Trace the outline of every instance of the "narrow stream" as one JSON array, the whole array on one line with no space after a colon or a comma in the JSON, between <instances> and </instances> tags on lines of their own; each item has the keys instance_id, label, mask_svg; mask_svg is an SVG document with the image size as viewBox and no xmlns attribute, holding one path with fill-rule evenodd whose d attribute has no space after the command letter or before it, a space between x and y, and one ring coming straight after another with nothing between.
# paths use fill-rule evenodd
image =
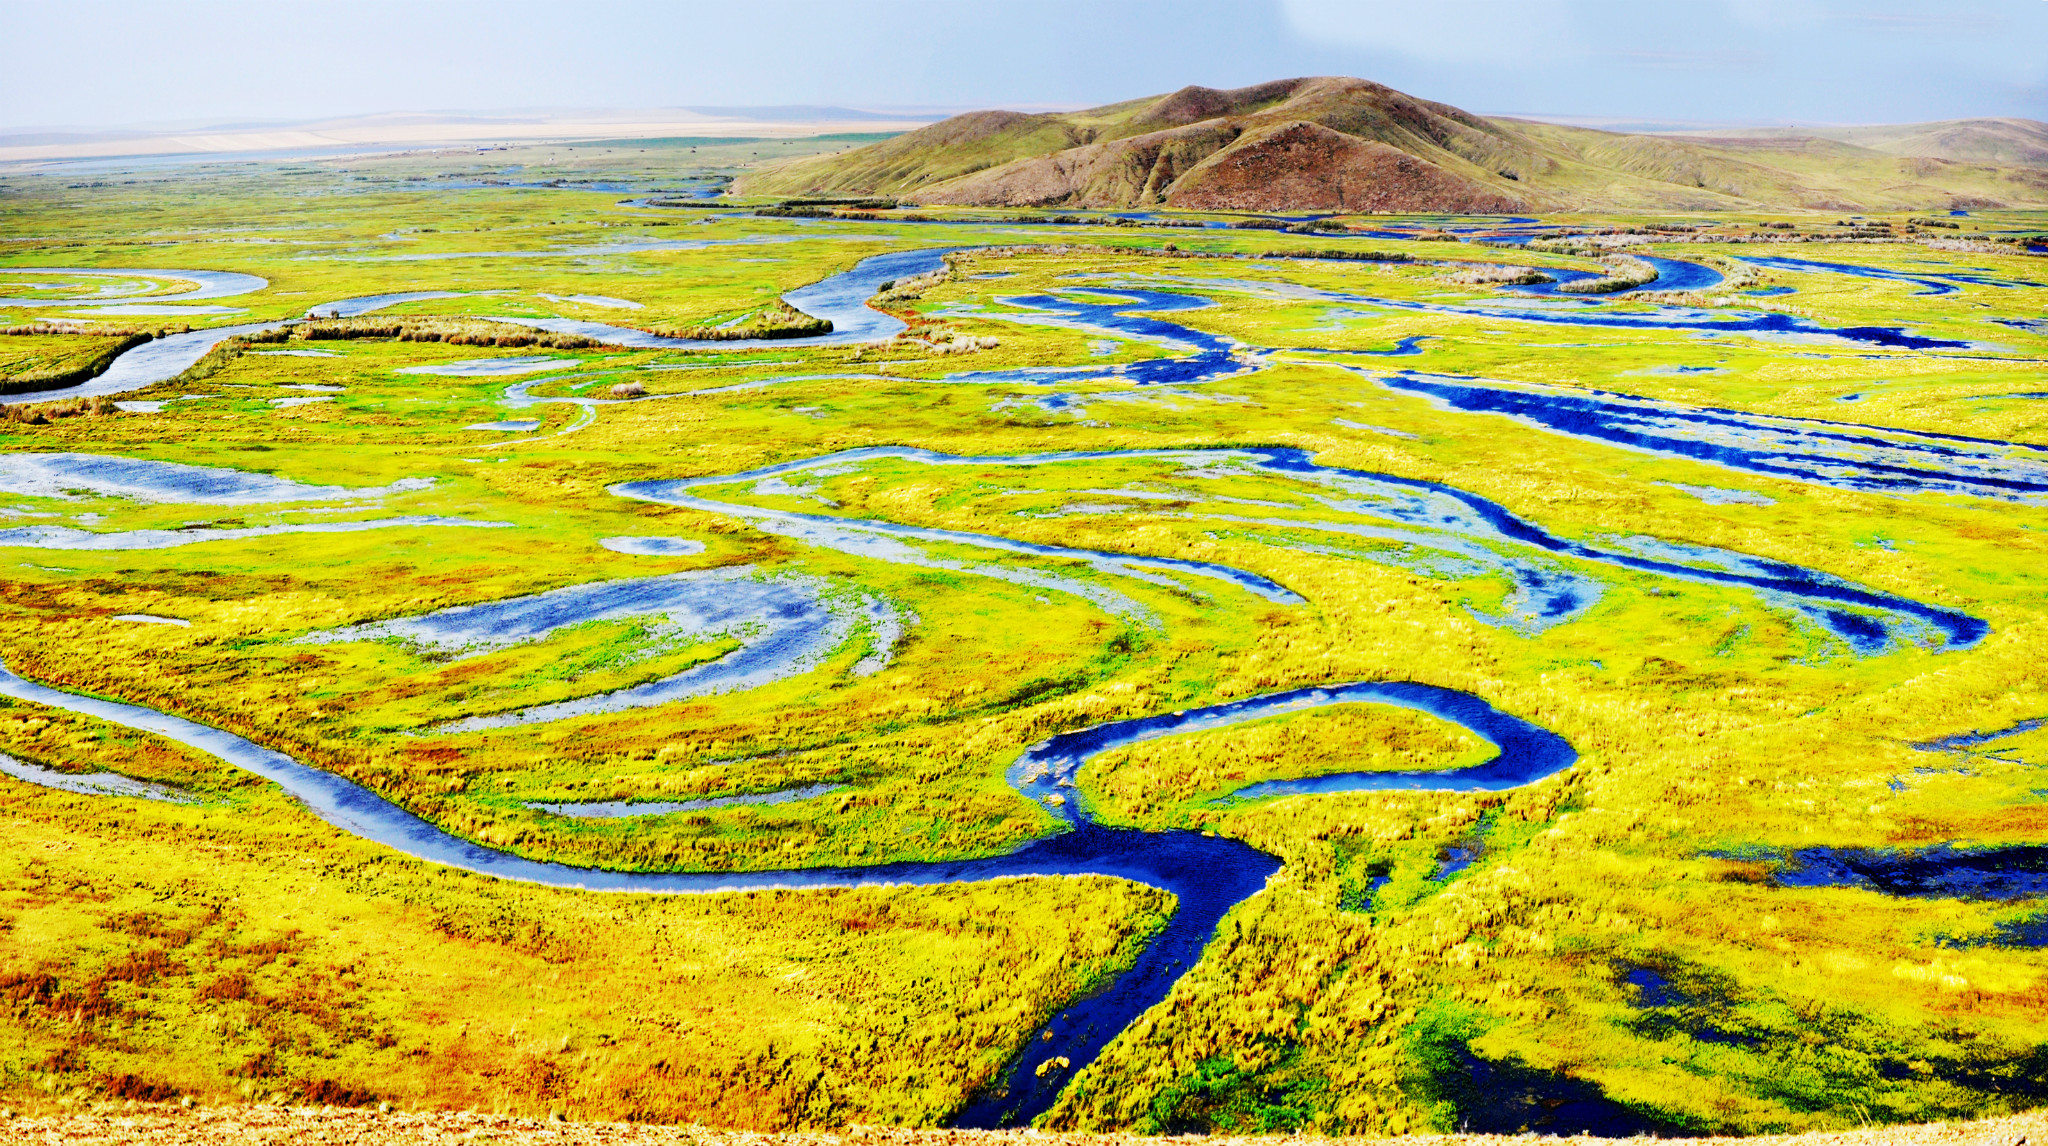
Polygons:
<instances>
[{"instance_id":1,"label":"narrow stream","mask_svg":"<svg viewBox=\"0 0 2048 1146\"><path fill-rule=\"evenodd\" d=\"M723 341L660 336L632 328L574 319L491 316L491 320L598 339L613 345L645 349L678 348L734 350L805 347L866 342L890 338L906 329L902 320L866 305L884 284L940 270L952 248L931 248L883 253L862 259L852 268L781 296L785 302L802 313L832 322L831 333L799 338L749 339Z\"/></svg>"},{"instance_id":2,"label":"narrow stream","mask_svg":"<svg viewBox=\"0 0 2048 1146\"><path fill-rule=\"evenodd\" d=\"M99 376L76 385L54 389L0 395L0 405L6 405L114 395L140 389L177 376L194 365L221 342L231 337L278 329L288 324L283 319L195 330L153 339L119 354ZM353 317L405 302L459 296L462 292L424 291L349 298L310 307L307 312ZM205 274L231 279L250 279L256 284L230 293L240 293L267 285L265 280L222 272L178 272L185 276ZM201 297L190 293L176 298Z\"/></svg>"}]
</instances>

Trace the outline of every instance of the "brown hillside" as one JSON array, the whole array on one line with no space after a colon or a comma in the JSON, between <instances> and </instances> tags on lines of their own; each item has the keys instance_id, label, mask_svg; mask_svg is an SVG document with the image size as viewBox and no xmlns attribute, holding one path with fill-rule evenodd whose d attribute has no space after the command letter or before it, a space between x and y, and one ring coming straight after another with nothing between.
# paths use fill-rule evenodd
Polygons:
<instances>
[{"instance_id":1,"label":"brown hillside","mask_svg":"<svg viewBox=\"0 0 2048 1146\"><path fill-rule=\"evenodd\" d=\"M1422 212L1497 213L1523 210L1524 203L1389 145L1304 122L1292 122L1249 135L1195 167L1176 183L1166 202L1175 208L1216 211L1258 211L1277 201L1304 209L1349 212Z\"/></svg>"},{"instance_id":2,"label":"brown hillside","mask_svg":"<svg viewBox=\"0 0 2048 1146\"><path fill-rule=\"evenodd\" d=\"M1965 162L1983 162L2009 166L2048 167L2048 125L2029 120L2003 119L1962 121L1924 125L1881 139L1874 138L1865 145L1897 155Z\"/></svg>"},{"instance_id":3,"label":"brown hillside","mask_svg":"<svg viewBox=\"0 0 2048 1146\"><path fill-rule=\"evenodd\" d=\"M1525 203L1496 168L1505 163L1531 167L1535 159L1499 128L1457 109L1416 99L1382 85L1345 77L1288 80L1226 91L1191 86L1147 103L1130 116L1105 116L1106 108L1074 117L1071 135L1092 137L1091 142L940 180L919 179L900 193L926 204L1115 208L1164 204L1236 210L1315 209L1454 211L1522 209ZM1185 181L1199 167L1205 172L1200 189ZM1138 135L1131 130L1167 125Z\"/></svg>"},{"instance_id":4,"label":"brown hillside","mask_svg":"<svg viewBox=\"0 0 2048 1146\"><path fill-rule=\"evenodd\" d=\"M1183 126L1210 119L1247 114L1292 96L1304 85L1313 82L1297 78L1226 91L1191 85L1154 101L1134 118L1133 124Z\"/></svg>"},{"instance_id":5,"label":"brown hillside","mask_svg":"<svg viewBox=\"0 0 2048 1146\"><path fill-rule=\"evenodd\" d=\"M1958 204L2048 205L2048 126L2021 120L1983 120L1792 134L1773 132L1690 138L1619 133L1476 115L1362 79L1312 76L1226 90L1189 86L1169 94L1063 114L972 112L856 151L775 165L737 180L738 193L884 195L930 204L1112 208L1207 204L1247 211L1314 209L1429 211L1522 210L1927 210Z\"/></svg>"},{"instance_id":6,"label":"brown hillside","mask_svg":"<svg viewBox=\"0 0 2048 1146\"><path fill-rule=\"evenodd\" d=\"M1503 167L1540 168L1540 158L1498 126L1458 109L1414 98L1375 82L1341 77L1287 79L1231 90L1191 86L1163 96L1058 116L978 111L855 152L786 164L742 179L738 191L751 194L895 194L917 202L936 204L1118 208L1176 202L1175 186L1187 173L1248 137L1264 141L1275 129L1304 123L1413 156L1421 165L1397 165L1358 149L1308 145L1291 135L1291 152L1327 173L1346 172L1344 189L1319 186L1310 171L1276 186L1300 201L1249 198L1247 192L1215 190L1252 210L1315 206L1338 201L1403 203L1415 210L1458 210L1461 203L1524 201ZM1271 167L1271 159L1246 156L1239 165L1218 167L1215 177L1228 181L1234 172ZM1384 193L1369 195L1361 182L1377 170L1397 182ZM1416 198L1426 188L1440 189L1446 197L1434 202Z\"/></svg>"},{"instance_id":7,"label":"brown hillside","mask_svg":"<svg viewBox=\"0 0 2048 1146\"><path fill-rule=\"evenodd\" d=\"M1754 129L1729 133L1706 131L1679 133L1697 143L1750 149L1778 141L1810 141L1824 138L1863 151L1874 151L1888 155L2010 167L2048 168L2048 123L2018 118L1986 118L1916 124Z\"/></svg>"},{"instance_id":8,"label":"brown hillside","mask_svg":"<svg viewBox=\"0 0 2048 1146\"><path fill-rule=\"evenodd\" d=\"M1183 174L1238 138L1238 129L1219 119L1112 141L1068 149L1045 157L1020 160L994 169L955 179L930 190L912 193L917 202L932 204L1019 206L1057 205L1096 208L1154 205L1164 200L1166 190Z\"/></svg>"}]
</instances>

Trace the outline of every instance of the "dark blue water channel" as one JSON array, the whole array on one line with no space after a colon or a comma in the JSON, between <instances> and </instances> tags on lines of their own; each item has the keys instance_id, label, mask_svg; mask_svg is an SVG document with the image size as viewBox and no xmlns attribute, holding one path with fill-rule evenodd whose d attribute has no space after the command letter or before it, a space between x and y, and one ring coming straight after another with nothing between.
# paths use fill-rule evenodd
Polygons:
<instances>
[{"instance_id":1,"label":"dark blue water channel","mask_svg":"<svg viewBox=\"0 0 2048 1146\"><path fill-rule=\"evenodd\" d=\"M1464 504L1504 537L1555 554L1687 580L1748 587L1762 593L1792 598L1812 607L1814 616L1859 652L1872 653L1889 647L1893 627L1879 614L1891 613L1918 621L1938 632L1949 649L1974 646L1990 631L1987 623L1968 614L1859 587L1822 573L1771 560L1694 547L1671 547L1671 557L1652 557L1561 538L1519 518L1501 506L1475 494L1440 483L1319 466L1303 450L1272 448L1249 451L1278 471L1311 474L1322 472L1369 478L1444 494ZM1680 563L1675 556L1706 562L1733 556L1740 558L1724 566Z\"/></svg>"},{"instance_id":2,"label":"dark blue water channel","mask_svg":"<svg viewBox=\"0 0 2048 1146\"><path fill-rule=\"evenodd\" d=\"M1557 325L1688 331L1711 335L1731 334L1826 337L1894 349L1968 349L1971 342L1913 334L1900 327L1868 326L1829 327L1798 316L1775 312L1733 312L1682 307L1659 307L1651 311L1616 311L1603 302L1636 292L1704 290L1723 282L1721 273L1701 264L1653 256L1643 257L1660 271L1657 282L1604 296L1554 296L1579 300L1583 305L1565 310L1505 305L1457 305L1310 290L1298 292L1306 297L1358 305ZM1167 292L1140 291L1118 284L1110 290L1127 294L1151 310L1186 310L1208 304L1209 300L1198 295ZM1220 341L1174 324L1153 319L1146 327L1151 337L1192 343ZM1561 282L1517 289L1554 294L1561 283L1598 276L1590 272L1549 269ZM1168 367L1155 367L1162 375L1154 381L1207 381L1198 368L1176 377ZM1114 329L1113 310L1090 308L1075 312L1088 314L1099 326ZM1025 302L1048 305L1049 313L1060 314L1068 300L1037 296ZM1986 279L1988 285L2034 285Z\"/></svg>"},{"instance_id":3,"label":"dark blue water channel","mask_svg":"<svg viewBox=\"0 0 2048 1146\"><path fill-rule=\"evenodd\" d=\"M1388 299L1358 297L1339 299L1361 304L1545 324L1631 329L1690 331L1711 334L1740 334L1824 336L1895 349L1961 349L1971 347L1971 342L1910 334L1902 328L1873 326L1828 327L1798 316L1774 312L1741 314L1720 318L1714 312L1681 308L1665 308L1656 312L1616 312L1591 308L1568 312L1449 306Z\"/></svg>"},{"instance_id":4,"label":"dark blue water channel","mask_svg":"<svg viewBox=\"0 0 2048 1146\"><path fill-rule=\"evenodd\" d=\"M1774 883L1787 888L1845 887L1911 898L1946 898L1998 902L2048 899L2048 844L1975 846L1947 843L1926 847L1892 848L1847 848L1819 847L1792 849L1754 848L1727 854L1726 858L1766 862ZM2048 726L2048 719L2036 718L1991 731L1972 731L1914 743L1913 748L1930 752L1961 753ZM2048 914L2000 924L1988 938L1967 940L1962 945L2048 946Z\"/></svg>"},{"instance_id":5,"label":"dark blue water channel","mask_svg":"<svg viewBox=\"0 0 2048 1146\"><path fill-rule=\"evenodd\" d=\"M1463 377L1402 372L1377 378L1385 387L1425 396L1460 412L1501 414L1531 423L1550 431L1626 447L1702 461L1751 473L1846 489L1893 493L1943 493L2016 501L2048 499L2048 447L1945 434L1894 430L1825 420L1754 414L1727 408L1689 406L1609 392L1499 383Z\"/></svg>"},{"instance_id":6,"label":"dark blue water channel","mask_svg":"<svg viewBox=\"0 0 2048 1146\"><path fill-rule=\"evenodd\" d=\"M1779 865L1771 877L1781 886L1797 888L1838 887L1862 888L1890 895L1924 898L1953 898L2003 901L2048 896L2048 846L2028 845L1982 848L1947 845L1918 849L1853 849L1813 848L1792 850L1772 857Z\"/></svg>"},{"instance_id":7,"label":"dark blue water channel","mask_svg":"<svg viewBox=\"0 0 2048 1146\"><path fill-rule=\"evenodd\" d=\"M1635 255L1656 269L1658 277L1650 282L1597 296L1576 295L1559 289L1571 283L1602 278L1608 273L1551 267L1536 268L1553 278L1551 282L1515 285L1507 288L1517 293L1583 298L1592 297L1611 297L1641 292L1686 291L1708 290L1721 284L1725 278L1720 272L1703 264L1657 256Z\"/></svg>"},{"instance_id":8,"label":"dark blue water channel","mask_svg":"<svg viewBox=\"0 0 2048 1146\"><path fill-rule=\"evenodd\" d=\"M1584 307L1565 311L1437 304L1314 291L1309 295L1324 300L1489 318L1575 325L1746 333L1818 334L1901 348L1968 347L1969 343L1910 335L1897 328L1825 328L1797 316L1754 312L1733 318L1702 310L1663 307L1651 313L1603 311L1601 300L1640 291L1690 291L1707 289L1722 282L1721 273L1700 264L1652 256L1644 259L1659 269L1658 281L1604 296L1556 296L1583 301ZM1211 299L1191 292L1151 290L1121 283L1094 291L1112 298L1096 304L1065 296L1040 295L1002 300L1038 312L1036 316L984 314L1007 321L1040 322L1126 334L1145 341L1195 350L1189 357L1129 364L1116 369L1136 384L1186 384L1204 382L1246 371L1246 362L1236 355L1260 350L1169 321L1131 313L1187 311L1214 305ZM1033 369L949 376L947 381L1042 383L1084 370L1064 368ZM1567 282L1600 277L1592 272L1549 269L1560 281L1515 289L1552 294ZM1330 353L1418 353L1415 339L1404 339L1394 351L1323 351Z\"/></svg>"},{"instance_id":9,"label":"dark blue water channel","mask_svg":"<svg viewBox=\"0 0 2048 1146\"><path fill-rule=\"evenodd\" d=\"M2048 725L2048 718L2036 718L2021 721L2005 728L1988 731L1972 731L1914 743L1912 747L1924 751L1962 751L2037 730Z\"/></svg>"},{"instance_id":10,"label":"dark blue water channel","mask_svg":"<svg viewBox=\"0 0 2048 1146\"><path fill-rule=\"evenodd\" d=\"M1185 352L1183 356L1146 359L1117 365L1112 370L1121 380L1137 385L1196 384L1247 372L1252 367L1236 354L1245 348L1233 340L1138 312L1172 312L1206 308L1215 304L1209 299L1186 293L1120 287L1107 290L1091 290L1062 295L1037 295L1003 298L1003 304L1028 310L1029 314L981 314L1013 322L1054 325L1116 334ZM1102 374L1103 368L1052 368L955 373L945 381L963 383L1044 382L1079 373Z\"/></svg>"},{"instance_id":11,"label":"dark blue water channel","mask_svg":"<svg viewBox=\"0 0 2048 1146\"><path fill-rule=\"evenodd\" d=\"M1234 791L1231 799L1249 800L1292 795L1366 791L1419 790L1502 791L1524 786L1568 768L1577 758L1576 750L1561 736L1499 710L1477 696L1415 682L1360 682L1301 688L1173 713L1118 721L1057 735L1031 747L1012 765L1008 777L1014 789L1040 800L1075 827L1090 822L1074 786L1085 763L1105 752L1164 737L1213 731L1243 723L1343 704L1378 703L1420 711L1461 726L1491 744L1498 754L1482 765L1446 770L1339 772L1298 779L1265 781Z\"/></svg>"},{"instance_id":12,"label":"dark blue water channel","mask_svg":"<svg viewBox=\"0 0 2048 1146\"><path fill-rule=\"evenodd\" d=\"M1652 283L1636 289L1663 291L1703 291L1719 286L1726 279L1720 272L1704 264L1656 256L1638 256L1658 270L1659 278Z\"/></svg>"},{"instance_id":13,"label":"dark blue water channel","mask_svg":"<svg viewBox=\"0 0 2048 1146\"><path fill-rule=\"evenodd\" d=\"M1239 841L1187 830L1147 831L1103 826L1088 816L1071 779L1089 758L1121 745L1341 703L1376 702L1410 707L1461 723L1499 748L1499 756L1477 767L1428 773L1353 773L1347 790L1389 787L1475 792L1532 783L1570 767L1577 755L1563 738L1455 690L1404 682L1358 682L1299 689L1161 716L1139 717L1060 734L1026 750L1009 771L1015 788L1058 814L1063 830L1005 855L965 860L743 872L621 872L526 859L456 837L364 787L228 732L144 707L50 688L0 669L0 695L70 711L167 737L273 781L330 825L418 858L498 878L585 890L679 894L976 882L1023 876L1098 875L1131 880L1171 892L1179 902L1166 928L1146 946L1132 966L1104 989L1067 1007L1031 1036L1005 1080L962 1110L959 1126L1021 1125L1047 1110L1068 1081L1139 1015L1157 1003L1199 958L1227 911L1261 890L1281 863ZM1064 1057L1070 1066L1038 1073L1041 1063Z\"/></svg>"},{"instance_id":14,"label":"dark blue water channel","mask_svg":"<svg viewBox=\"0 0 2048 1146\"><path fill-rule=\"evenodd\" d=\"M1580 306L1565 308L1555 306L1567 296L1525 304L1445 304L1293 287L1290 296L1334 303L1548 325L1587 326L1613 329L1690 331L1708 335L1736 334L1836 338L1852 342L1895 349L1968 349L1971 342L1911 334L1903 328L1874 326L1829 327L1798 316L1778 312L1738 311L1670 306L1641 311L1615 310L1600 300L1609 296L1586 296ZM1266 283L1218 283L1217 287L1263 288ZM1664 289L1653 284L1643 290Z\"/></svg>"},{"instance_id":15,"label":"dark blue water channel","mask_svg":"<svg viewBox=\"0 0 2048 1146\"><path fill-rule=\"evenodd\" d=\"M1422 344L1438 337L1434 335L1413 335L1400 338L1392 347L1381 349L1329 349L1314 347L1289 348L1302 352L1336 355L1371 357L1408 357L1421 355L1424 349Z\"/></svg>"},{"instance_id":16,"label":"dark blue water channel","mask_svg":"<svg viewBox=\"0 0 2048 1146\"><path fill-rule=\"evenodd\" d=\"M1738 256L1745 262L1772 269L1814 273L1827 273L1913 283L1922 287L1920 295L1941 295L1957 293L1963 284L2003 288L2040 287L2046 284L2025 280L2006 279L1985 273L1903 271L1871 266L1773 256Z\"/></svg>"}]
</instances>

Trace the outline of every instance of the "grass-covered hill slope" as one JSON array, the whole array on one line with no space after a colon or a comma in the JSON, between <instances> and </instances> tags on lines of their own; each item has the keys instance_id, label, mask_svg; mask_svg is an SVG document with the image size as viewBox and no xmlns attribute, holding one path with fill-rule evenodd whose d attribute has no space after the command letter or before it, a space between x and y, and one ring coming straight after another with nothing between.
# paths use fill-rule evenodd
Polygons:
<instances>
[{"instance_id":1,"label":"grass-covered hill slope","mask_svg":"<svg viewBox=\"0 0 2048 1146\"><path fill-rule=\"evenodd\" d=\"M775 165L741 179L737 191L773 195L893 195L921 203L1099 208L1166 207L1201 210L1449 211L1798 209L1867 211L2048 203L2048 127L2023 120L1971 121L1837 132L1704 138L1636 135L1480 116L1360 79L1315 76L1225 91L1198 87L1073 113L974 112L855 151Z\"/></svg>"},{"instance_id":2,"label":"grass-covered hill slope","mask_svg":"<svg viewBox=\"0 0 2048 1146\"><path fill-rule=\"evenodd\" d=\"M1837 126L1759 129L1741 132L1732 142L1740 145L1762 139L1806 138L1832 140L1895 156L2006 166L2048 168L2048 123L2018 118L1984 118L1898 125Z\"/></svg>"}]
</instances>

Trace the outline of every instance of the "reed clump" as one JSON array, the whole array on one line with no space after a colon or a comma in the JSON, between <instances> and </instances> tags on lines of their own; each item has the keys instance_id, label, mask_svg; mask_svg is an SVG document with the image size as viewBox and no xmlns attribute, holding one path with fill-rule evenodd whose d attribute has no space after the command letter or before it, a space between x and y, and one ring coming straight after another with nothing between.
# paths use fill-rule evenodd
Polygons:
<instances>
[{"instance_id":1,"label":"reed clump","mask_svg":"<svg viewBox=\"0 0 2048 1146\"><path fill-rule=\"evenodd\" d=\"M873 302L882 304L911 301L921 298L925 292L950 280L953 272L950 267L920 275L882 284L874 298Z\"/></svg>"},{"instance_id":2,"label":"reed clump","mask_svg":"<svg viewBox=\"0 0 2048 1146\"><path fill-rule=\"evenodd\" d=\"M1950 252L1981 254L2009 254L2016 253L2012 245L1983 239L1965 238L1926 238L1921 240L1921 245L1929 249Z\"/></svg>"},{"instance_id":3,"label":"reed clump","mask_svg":"<svg viewBox=\"0 0 2048 1146\"><path fill-rule=\"evenodd\" d=\"M367 339L443 343L457 345L505 347L541 347L555 349L587 349L607 346L602 340L576 334L554 332L479 319L432 317L383 318L364 317L308 320L291 327L291 341L317 341ZM267 341L285 341L278 337Z\"/></svg>"},{"instance_id":4,"label":"reed clump","mask_svg":"<svg viewBox=\"0 0 2048 1146\"><path fill-rule=\"evenodd\" d=\"M72 417L112 415L119 412L113 401L104 395L39 403L24 403L0 407L0 421L28 425L41 425Z\"/></svg>"},{"instance_id":5,"label":"reed clump","mask_svg":"<svg viewBox=\"0 0 2048 1146\"><path fill-rule=\"evenodd\" d=\"M1603 264L1609 268L1609 273L1601 277L1564 283L1557 287L1558 293L1575 294L1606 294L1643 286L1658 280L1659 274L1653 265L1637 257L1628 255L1613 255L1602 259Z\"/></svg>"},{"instance_id":6,"label":"reed clump","mask_svg":"<svg viewBox=\"0 0 2048 1146\"><path fill-rule=\"evenodd\" d=\"M1461 285L1503 286L1540 284L1555 281L1554 277L1535 268L1509 265L1481 264L1443 276L1445 281Z\"/></svg>"},{"instance_id":7,"label":"reed clump","mask_svg":"<svg viewBox=\"0 0 2048 1146\"><path fill-rule=\"evenodd\" d=\"M649 330L658 335L706 341L740 341L760 339L784 339L810 337L830 333L834 328L832 321L806 314L779 300L751 320L737 325L712 327L706 326Z\"/></svg>"},{"instance_id":8,"label":"reed clump","mask_svg":"<svg viewBox=\"0 0 2048 1146\"><path fill-rule=\"evenodd\" d=\"M1258 258L1270 259L1338 260L1389 263L1404 263L1413 261L1412 256L1402 252L1325 248L1262 252Z\"/></svg>"},{"instance_id":9,"label":"reed clump","mask_svg":"<svg viewBox=\"0 0 2048 1146\"><path fill-rule=\"evenodd\" d=\"M1758 286L1769 281L1755 265L1738 259L1717 255L1709 255L1698 260L1723 274L1724 282L1720 284L1723 289L1744 289Z\"/></svg>"},{"instance_id":10,"label":"reed clump","mask_svg":"<svg viewBox=\"0 0 2048 1146\"><path fill-rule=\"evenodd\" d=\"M191 327L186 324L167 326L106 326L94 324L90 327L63 321L39 321L0 327L0 337L53 335L80 336L101 338L137 335L147 338L165 337L170 334L190 332Z\"/></svg>"},{"instance_id":11,"label":"reed clump","mask_svg":"<svg viewBox=\"0 0 2048 1146\"><path fill-rule=\"evenodd\" d=\"M891 340L889 345L914 348L933 355L946 355L970 353L994 349L1000 346L1000 340L993 336L976 336L955 332L945 332L941 334L920 337L906 333Z\"/></svg>"}]
</instances>

